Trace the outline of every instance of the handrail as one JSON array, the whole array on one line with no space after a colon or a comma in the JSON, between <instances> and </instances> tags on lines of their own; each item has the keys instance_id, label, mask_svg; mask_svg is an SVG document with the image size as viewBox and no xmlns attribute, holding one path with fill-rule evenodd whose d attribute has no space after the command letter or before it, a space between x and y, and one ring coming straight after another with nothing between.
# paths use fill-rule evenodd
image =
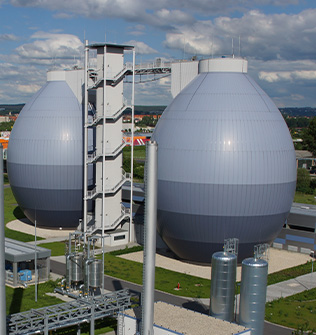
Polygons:
<instances>
[{"instance_id":1,"label":"handrail","mask_svg":"<svg viewBox=\"0 0 316 335\"><path fill-rule=\"evenodd\" d=\"M111 193L115 193L126 181L131 179L131 174L126 172L125 171L122 167L122 177L118 183L111 188L108 188L103 191L107 194ZM91 199L98 195L102 193L103 192L96 187L91 190L88 190L87 193L87 199Z\"/></svg>"}]
</instances>

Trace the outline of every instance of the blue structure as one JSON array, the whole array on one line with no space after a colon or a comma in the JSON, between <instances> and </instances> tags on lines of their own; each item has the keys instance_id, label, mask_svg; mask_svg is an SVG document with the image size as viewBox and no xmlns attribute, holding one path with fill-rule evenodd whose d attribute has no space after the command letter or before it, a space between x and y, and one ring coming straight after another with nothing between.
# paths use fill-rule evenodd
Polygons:
<instances>
[{"instance_id":1,"label":"blue structure","mask_svg":"<svg viewBox=\"0 0 316 335\"><path fill-rule=\"evenodd\" d=\"M23 108L12 130L8 147L7 166L10 182L14 196L26 216L33 222L37 219L37 225L55 228L77 227L82 216L83 196L83 116L82 107L77 98L66 82L67 81L48 81L42 88Z\"/></svg>"},{"instance_id":2,"label":"blue structure","mask_svg":"<svg viewBox=\"0 0 316 335\"><path fill-rule=\"evenodd\" d=\"M173 252L181 258L195 262L210 263L213 252L222 250L224 238L239 238L239 260L253 255L253 246L257 243L271 243L281 230L290 210L294 195L296 182L296 164L295 153L291 137L282 116L276 106L261 88L248 76L244 60L237 59L221 60L216 59L200 66L199 75L180 92L167 108L160 119L152 137L158 144L158 231L164 241ZM224 69L227 61L229 72Z\"/></svg>"}]
</instances>

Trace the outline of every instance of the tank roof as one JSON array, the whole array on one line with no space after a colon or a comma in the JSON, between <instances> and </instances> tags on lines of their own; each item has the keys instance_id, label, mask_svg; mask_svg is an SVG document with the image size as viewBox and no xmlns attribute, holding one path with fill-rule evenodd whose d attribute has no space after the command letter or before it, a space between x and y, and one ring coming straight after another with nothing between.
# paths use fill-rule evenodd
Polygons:
<instances>
[{"instance_id":1,"label":"tank roof","mask_svg":"<svg viewBox=\"0 0 316 335\"><path fill-rule=\"evenodd\" d=\"M248 265L254 267L264 267L268 266L268 262L266 260L262 259L251 258L247 258L242 261L242 264Z\"/></svg>"}]
</instances>

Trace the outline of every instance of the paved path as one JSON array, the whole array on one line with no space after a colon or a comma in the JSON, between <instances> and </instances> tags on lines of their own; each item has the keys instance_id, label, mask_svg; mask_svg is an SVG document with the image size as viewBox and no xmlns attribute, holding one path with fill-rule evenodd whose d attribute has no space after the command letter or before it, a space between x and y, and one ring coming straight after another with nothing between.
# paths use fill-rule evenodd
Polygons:
<instances>
[{"instance_id":1,"label":"paved path","mask_svg":"<svg viewBox=\"0 0 316 335\"><path fill-rule=\"evenodd\" d=\"M316 273L314 272L297 277L286 281L271 285L267 287L267 302L284 297L290 296L316 287Z\"/></svg>"}]
</instances>

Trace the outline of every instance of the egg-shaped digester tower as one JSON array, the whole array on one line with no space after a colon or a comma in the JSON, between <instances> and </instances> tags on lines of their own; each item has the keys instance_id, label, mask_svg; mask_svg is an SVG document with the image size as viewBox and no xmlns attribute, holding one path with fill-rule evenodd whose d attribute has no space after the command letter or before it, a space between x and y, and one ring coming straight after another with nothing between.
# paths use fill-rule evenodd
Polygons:
<instances>
[{"instance_id":1,"label":"egg-shaped digester tower","mask_svg":"<svg viewBox=\"0 0 316 335\"><path fill-rule=\"evenodd\" d=\"M221 250L225 238L239 238L239 260L252 255L254 244L271 242L280 231L288 215L293 199L296 181L296 157L291 137L281 114L273 102L248 74L246 61L239 59L212 59L200 62L200 74L180 92L166 109L158 123L152 138L158 142L158 218L157 229L162 238L171 250L181 258L196 262L209 263L214 252Z\"/></svg>"},{"instance_id":2,"label":"egg-shaped digester tower","mask_svg":"<svg viewBox=\"0 0 316 335\"><path fill-rule=\"evenodd\" d=\"M38 226L57 228L70 228L77 227L82 216L83 180L83 114L81 105L66 81L48 81L32 98L23 108L13 128L10 138L8 148L7 166L9 178L13 193L24 213L34 224L35 218Z\"/></svg>"}]
</instances>

